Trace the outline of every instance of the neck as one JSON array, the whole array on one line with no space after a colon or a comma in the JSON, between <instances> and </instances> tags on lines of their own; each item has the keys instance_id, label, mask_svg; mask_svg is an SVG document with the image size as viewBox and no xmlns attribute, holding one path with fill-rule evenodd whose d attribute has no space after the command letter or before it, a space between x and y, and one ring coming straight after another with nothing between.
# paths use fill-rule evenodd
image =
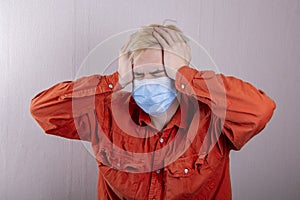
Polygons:
<instances>
[{"instance_id":1,"label":"neck","mask_svg":"<svg viewBox=\"0 0 300 200\"><path fill-rule=\"evenodd\" d=\"M154 116L150 115L151 121L154 126L160 131L167 125L174 115L175 114L178 107L180 103L181 97L179 94L175 99L170 107L165 114L164 114L160 116Z\"/></svg>"}]
</instances>

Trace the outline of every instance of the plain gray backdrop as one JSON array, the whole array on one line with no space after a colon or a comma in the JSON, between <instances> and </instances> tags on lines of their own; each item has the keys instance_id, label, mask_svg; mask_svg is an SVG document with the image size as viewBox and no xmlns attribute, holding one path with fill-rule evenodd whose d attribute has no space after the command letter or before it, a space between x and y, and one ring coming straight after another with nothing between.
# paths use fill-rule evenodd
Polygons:
<instances>
[{"instance_id":1,"label":"plain gray backdrop","mask_svg":"<svg viewBox=\"0 0 300 200\"><path fill-rule=\"evenodd\" d=\"M217 64L220 71L226 75L233 75L251 83L263 90L276 101L277 108L270 122L262 132L245 145L241 151L231 153L231 175L234 200L254 200L279 199L295 200L300 198L300 190L299 118L298 114L299 110L300 47L299 43L300 33L300 0L294 0L193 0L189 1L171 0L166 1L153 0L149 1L129 0L42 0L0 0L0 110L0 200L13 200L17 199L28 200L96 200L97 166L94 159L81 142L61 138L44 134L42 130L29 114L30 100L39 92L61 81L73 80L82 61L95 46L111 36L130 29L153 23L162 23L164 19L174 19L182 30L193 39L204 46Z\"/></svg>"}]
</instances>

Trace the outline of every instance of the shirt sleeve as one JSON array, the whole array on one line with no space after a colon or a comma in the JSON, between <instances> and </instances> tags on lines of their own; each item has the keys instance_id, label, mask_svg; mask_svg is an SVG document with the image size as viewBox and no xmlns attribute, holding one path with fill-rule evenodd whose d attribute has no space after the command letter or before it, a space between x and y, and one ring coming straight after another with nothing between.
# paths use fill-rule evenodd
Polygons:
<instances>
[{"instance_id":1,"label":"shirt sleeve","mask_svg":"<svg viewBox=\"0 0 300 200\"><path fill-rule=\"evenodd\" d=\"M221 134L225 134L230 141L233 150L240 150L245 144L249 140L263 129L271 118L276 107L276 103L261 90L256 88L252 85L237 78L230 76L225 76L222 74L217 74L212 71L198 71L187 66L183 66L178 70L175 83L177 89L181 92L194 97L198 100L208 105L216 116L223 121L221 129Z\"/></svg>"},{"instance_id":2,"label":"shirt sleeve","mask_svg":"<svg viewBox=\"0 0 300 200\"><path fill-rule=\"evenodd\" d=\"M118 82L118 73L116 72L108 76L94 75L83 77L73 81L65 81L57 84L39 93L31 100L30 111L32 116L46 133L72 139L91 141L91 133L97 119L95 119L95 97L100 98L100 103L103 102L105 97L114 91L120 89L121 87Z\"/></svg>"}]
</instances>

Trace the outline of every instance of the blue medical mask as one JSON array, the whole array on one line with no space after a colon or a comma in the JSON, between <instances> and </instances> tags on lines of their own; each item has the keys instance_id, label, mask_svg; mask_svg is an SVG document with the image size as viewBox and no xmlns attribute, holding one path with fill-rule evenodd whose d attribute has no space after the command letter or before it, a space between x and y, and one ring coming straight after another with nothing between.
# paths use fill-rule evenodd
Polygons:
<instances>
[{"instance_id":1,"label":"blue medical mask","mask_svg":"<svg viewBox=\"0 0 300 200\"><path fill-rule=\"evenodd\" d=\"M159 116L166 112L169 108L176 97L177 95L177 91L173 82L170 78L166 77L162 77L153 79L134 80L133 94L132 95L134 99L140 108L141 108L147 113L151 115L158 116Z\"/></svg>"}]
</instances>

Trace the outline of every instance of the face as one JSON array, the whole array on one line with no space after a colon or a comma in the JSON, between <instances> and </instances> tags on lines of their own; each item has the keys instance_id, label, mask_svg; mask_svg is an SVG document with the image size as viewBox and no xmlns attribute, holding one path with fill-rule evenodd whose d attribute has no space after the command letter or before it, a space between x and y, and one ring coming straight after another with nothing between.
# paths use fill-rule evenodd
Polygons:
<instances>
[{"instance_id":1,"label":"face","mask_svg":"<svg viewBox=\"0 0 300 200\"><path fill-rule=\"evenodd\" d=\"M135 80L150 79L152 79L161 77L165 77L167 76L162 62L162 52L160 48L150 48L140 52L136 55L134 56L133 61L133 66L134 64L133 71L133 75Z\"/></svg>"}]
</instances>

